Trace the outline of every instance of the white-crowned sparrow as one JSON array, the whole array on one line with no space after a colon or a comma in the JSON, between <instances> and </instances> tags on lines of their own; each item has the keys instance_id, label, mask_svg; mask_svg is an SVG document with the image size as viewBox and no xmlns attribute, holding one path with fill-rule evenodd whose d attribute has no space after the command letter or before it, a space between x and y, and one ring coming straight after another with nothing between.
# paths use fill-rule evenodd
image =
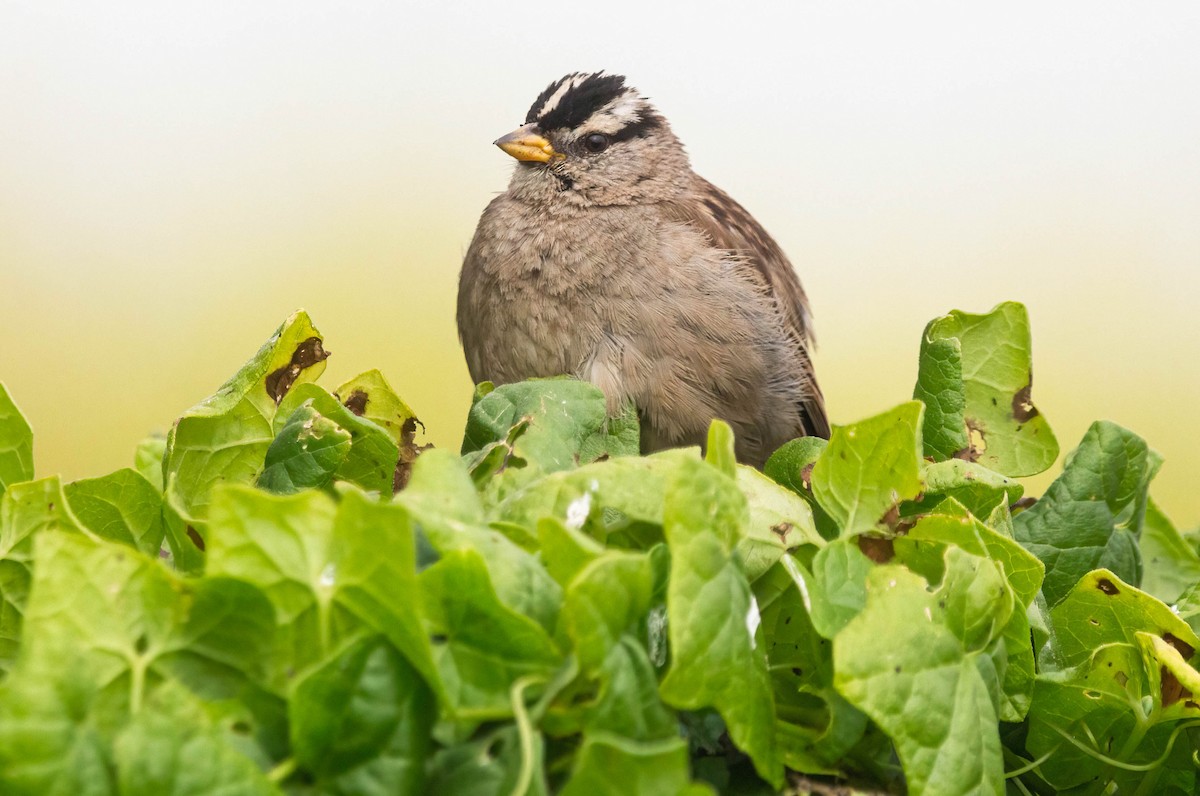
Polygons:
<instances>
[{"instance_id":1,"label":"white-crowned sparrow","mask_svg":"<svg viewBox=\"0 0 1200 796\"><path fill-rule=\"evenodd\" d=\"M735 430L737 456L758 466L783 442L801 435L829 436L829 426L809 356L811 322L805 292L781 248L740 204L692 171L684 148L665 120L621 75L575 72L549 85L535 100L522 126L494 143L519 161L507 189L484 210L463 264L458 295L458 326L472 379L500 383L571 373L602 388L613 411L632 400L641 416L643 450L702 443L712 418L727 420Z\"/></svg>"}]
</instances>

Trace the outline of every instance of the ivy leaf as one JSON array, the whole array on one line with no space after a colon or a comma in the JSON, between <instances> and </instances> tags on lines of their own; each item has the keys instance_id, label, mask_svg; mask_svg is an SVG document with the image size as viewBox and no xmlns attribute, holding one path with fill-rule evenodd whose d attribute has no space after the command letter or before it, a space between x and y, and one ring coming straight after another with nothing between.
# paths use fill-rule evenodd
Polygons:
<instances>
[{"instance_id":1,"label":"ivy leaf","mask_svg":"<svg viewBox=\"0 0 1200 796\"><path fill-rule=\"evenodd\" d=\"M255 762L238 750L228 733L206 713L201 703L184 688L170 684L157 690L142 709L131 717L128 725L120 731L114 744L114 762L117 772L117 790L123 794L160 794L164 796L205 796L216 793L232 796L280 796L280 792L259 769Z\"/></svg>"},{"instance_id":2,"label":"ivy leaf","mask_svg":"<svg viewBox=\"0 0 1200 796\"><path fill-rule=\"evenodd\" d=\"M433 655L453 716L460 720L483 720L511 716L513 710L509 693L520 677L535 676L548 680L563 661L560 652L539 624L501 603L492 585L482 556L473 550L461 549L446 552L440 560L419 575L423 609L433 641Z\"/></svg>"},{"instance_id":3,"label":"ivy leaf","mask_svg":"<svg viewBox=\"0 0 1200 796\"><path fill-rule=\"evenodd\" d=\"M923 404L913 401L858 423L835 428L829 443L812 470L812 490L817 501L837 524L843 536L856 535L875 528L889 510L901 501L914 499L922 489L919 445Z\"/></svg>"},{"instance_id":4,"label":"ivy leaf","mask_svg":"<svg viewBox=\"0 0 1200 796\"><path fill-rule=\"evenodd\" d=\"M353 483L365 490L389 495L394 491L396 475L400 454L398 444L391 436L391 430L376 423L364 416L359 416L319 385L307 383L296 386L282 401L274 421L276 437L272 450L283 435L284 422L290 422L291 415L307 404L327 422L331 422L348 435L350 444L344 457L331 467L332 476L338 480Z\"/></svg>"},{"instance_id":5,"label":"ivy leaf","mask_svg":"<svg viewBox=\"0 0 1200 796\"><path fill-rule=\"evenodd\" d=\"M1181 755L1167 755L1167 749L1182 722L1194 722L1200 715L1190 689L1200 678L1186 661L1200 644L1194 632L1164 604L1129 585L1108 570L1097 570L1086 575L1050 613L1053 643L1044 647L1039 657L1039 673L1030 711L1026 750L1034 757L1047 756L1037 771L1055 788L1066 789L1091 781L1098 792L1146 786L1154 792L1171 792L1179 782L1194 787L1196 774L1185 747Z\"/></svg>"},{"instance_id":6,"label":"ivy leaf","mask_svg":"<svg viewBox=\"0 0 1200 796\"><path fill-rule=\"evenodd\" d=\"M1183 537L1153 500L1148 500L1146 507L1139 543L1140 552L1145 568L1141 584L1142 589L1167 603L1174 603L1190 588L1200 583L1200 555Z\"/></svg>"},{"instance_id":7,"label":"ivy leaf","mask_svg":"<svg viewBox=\"0 0 1200 796\"><path fill-rule=\"evenodd\" d=\"M668 485L664 514L664 528L672 559L667 598L668 630L673 663L659 689L666 703L689 711L712 706L722 715L733 742L751 758L758 774L778 788L783 774L773 726L774 706L763 652L755 648L754 634L759 618L758 607L732 551L748 520L748 503L733 481L710 465L695 460L681 462Z\"/></svg>"},{"instance_id":8,"label":"ivy leaf","mask_svg":"<svg viewBox=\"0 0 1200 796\"><path fill-rule=\"evenodd\" d=\"M901 758L909 790L914 793L1004 793L1004 771L998 727L997 700L1000 679L995 666L1000 634L1013 610L1014 600L1001 572L989 561L969 554L954 546L945 551L943 583L933 591L922 577L899 565L876 566L868 575L866 607L834 638L834 684L847 700L869 715L892 739Z\"/></svg>"},{"instance_id":9,"label":"ivy leaf","mask_svg":"<svg viewBox=\"0 0 1200 796\"><path fill-rule=\"evenodd\" d=\"M540 475L568 469L605 456L636 455L639 451L637 426L630 421L633 411L631 407L613 422L609 420L604 394L592 384L567 378L528 381L500 386L483 395L471 406L462 449L472 466L477 481L494 481L488 489L493 495L502 496L530 482Z\"/></svg>"},{"instance_id":10,"label":"ivy leaf","mask_svg":"<svg viewBox=\"0 0 1200 796\"><path fill-rule=\"evenodd\" d=\"M289 701L292 743L297 762L316 778L316 785L322 792L405 796L425 793L425 761L432 749L430 734L436 713L433 694L408 662L380 636L372 636L355 642L320 665L297 684Z\"/></svg>"},{"instance_id":11,"label":"ivy leaf","mask_svg":"<svg viewBox=\"0 0 1200 796\"><path fill-rule=\"evenodd\" d=\"M292 412L266 451L263 469L257 480L257 486L277 494L292 494L305 489L325 487L331 483L337 470L346 462L351 450L351 433L323 415L306 402Z\"/></svg>"},{"instance_id":12,"label":"ivy leaf","mask_svg":"<svg viewBox=\"0 0 1200 796\"><path fill-rule=\"evenodd\" d=\"M679 796L689 790L687 743L677 737L654 741L637 741L602 733L588 733L576 757L576 764L571 776L561 791L562 796Z\"/></svg>"},{"instance_id":13,"label":"ivy leaf","mask_svg":"<svg viewBox=\"0 0 1200 796\"><path fill-rule=\"evenodd\" d=\"M66 485L64 491L75 517L90 530L100 537L129 545L152 557L157 556L163 542L165 531L162 516L162 493L140 473L134 469L126 468L102 477L77 481Z\"/></svg>"},{"instance_id":14,"label":"ivy leaf","mask_svg":"<svg viewBox=\"0 0 1200 796\"><path fill-rule=\"evenodd\" d=\"M927 453L940 460L956 457L979 463L1005 476L1030 476L1048 469L1058 456L1058 444L1046 421L1032 402L1031 340L1027 312L1023 305L1008 301L981 315L955 311L936 319L927 326L922 339L919 376L913 396L930 408L924 437Z\"/></svg>"},{"instance_id":15,"label":"ivy leaf","mask_svg":"<svg viewBox=\"0 0 1200 796\"><path fill-rule=\"evenodd\" d=\"M572 580L567 590L564 608L567 634L571 639L582 673L599 681L599 692L593 704L588 706L583 724L589 732L612 732L629 739L646 740L678 737L678 721L659 699L655 672L640 638L646 638L641 632L651 608L654 582L653 568L648 555L609 551L592 560Z\"/></svg>"},{"instance_id":16,"label":"ivy leaf","mask_svg":"<svg viewBox=\"0 0 1200 796\"><path fill-rule=\"evenodd\" d=\"M321 337L305 312L299 311L287 319L255 355L213 395L185 412L169 432L164 467L164 482L173 482L181 514L201 520L206 519L211 489L218 483L252 483L261 471L266 453L274 437L272 423L279 404L295 385L318 378L329 354L323 349Z\"/></svg>"},{"instance_id":17,"label":"ivy leaf","mask_svg":"<svg viewBox=\"0 0 1200 796\"><path fill-rule=\"evenodd\" d=\"M3 494L9 485L32 479L34 474L33 465L33 437L31 428L11 397L3 383L0 383L0 494Z\"/></svg>"},{"instance_id":18,"label":"ivy leaf","mask_svg":"<svg viewBox=\"0 0 1200 796\"><path fill-rule=\"evenodd\" d=\"M1148 486L1159 464L1142 438L1113 423L1101 421L1090 426L1077 449L1069 456L1063 471L1035 505L1013 517L1014 538L1043 561L1047 575L1042 589L1051 608L1060 601L1083 575L1098 568L1108 568L1130 582L1139 583L1143 572L1138 540L1145 511Z\"/></svg>"}]
</instances>

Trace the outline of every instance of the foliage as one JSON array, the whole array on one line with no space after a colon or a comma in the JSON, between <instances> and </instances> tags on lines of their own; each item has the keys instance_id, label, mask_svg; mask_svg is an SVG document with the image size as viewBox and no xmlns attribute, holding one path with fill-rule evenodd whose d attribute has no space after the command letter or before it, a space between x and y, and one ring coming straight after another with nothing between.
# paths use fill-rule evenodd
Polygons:
<instances>
[{"instance_id":1,"label":"foliage","mask_svg":"<svg viewBox=\"0 0 1200 796\"><path fill-rule=\"evenodd\" d=\"M1200 554L1148 498L1160 460L1139 436L1108 422L1093 425L1043 498L1030 505L1017 479L1049 468L1058 443L1030 397L1030 330L1023 306L1007 303L982 316L956 312L930 323L922 340L915 400L817 439L789 442L759 472L735 462L730 428L715 420L705 448L640 455L634 408L612 417L596 387L566 378L478 388L460 454L418 447L416 417L376 370L329 392L315 383L328 355L308 316L298 312L214 395L183 414L167 435L138 445L131 468L65 485L54 475L34 480L31 429L0 386L0 792L7 794L611 794L795 793L843 780L876 792L924 794L1196 793L1200 674L1189 662L1200 643Z\"/></svg>"}]
</instances>

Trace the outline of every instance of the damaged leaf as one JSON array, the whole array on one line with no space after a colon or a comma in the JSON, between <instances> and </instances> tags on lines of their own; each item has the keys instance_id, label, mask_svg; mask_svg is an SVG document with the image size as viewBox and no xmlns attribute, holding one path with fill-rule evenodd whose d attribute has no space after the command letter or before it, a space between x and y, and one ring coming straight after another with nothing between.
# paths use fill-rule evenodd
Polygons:
<instances>
[{"instance_id":1,"label":"damaged leaf","mask_svg":"<svg viewBox=\"0 0 1200 796\"><path fill-rule=\"evenodd\" d=\"M1032 377L1031 338L1027 313L1023 305L1008 301L981 315L956 311L930 322L923 335L919 375L914 395L928 406L925 435L926 453L936 459L963 458L1010 477L1034 475L1048 469L1058 456L1058 444L1049 426L1033 404L1031 396Z\"/></svg>"}]
</instances>

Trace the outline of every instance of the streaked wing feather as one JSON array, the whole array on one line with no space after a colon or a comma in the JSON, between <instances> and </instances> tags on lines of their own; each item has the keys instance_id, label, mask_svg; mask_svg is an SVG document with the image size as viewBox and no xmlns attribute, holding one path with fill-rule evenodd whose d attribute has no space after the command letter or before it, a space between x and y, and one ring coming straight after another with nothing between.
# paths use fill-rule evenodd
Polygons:
<instances>
[{"instance_id":1,"label":"streaked wing feather","mask_svg":"<svg viewBox=\"0 0 1200 796\"><path fill-rule=\"evenodd\" d=\"M785 254L761 225L738 203L717 187L697 176L699 200L664 203L663 209L665 217L690 224L707 236L715 247L726 250L749 266L750 273L776 300L788 331L794 336L808 384L801 405L806 435L829 438L830 430L822 394L815 378L809 353L814 338L807 297L799 280Z\"/></svg>"}]
</instances>

